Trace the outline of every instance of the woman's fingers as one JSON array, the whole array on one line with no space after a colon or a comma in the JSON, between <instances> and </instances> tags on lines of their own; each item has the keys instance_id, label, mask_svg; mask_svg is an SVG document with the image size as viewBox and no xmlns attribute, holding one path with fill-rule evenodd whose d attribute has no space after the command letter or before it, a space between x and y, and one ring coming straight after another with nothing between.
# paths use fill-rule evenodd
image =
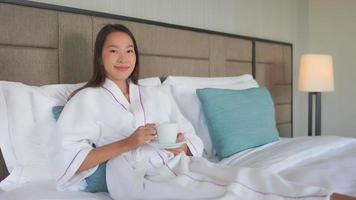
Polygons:
<instances>
[{"instance_id":1,"label":"woman's fingers","mask_svg":"<svg viewBox=\"0 0 356 200\"><path fill-rule=\"evenodd\" d=\"M149 143L156 137L156 130L153 128L149 126L140 126L135 132L134 136L133 136L137 142L139 146Z\"/></svg>"},{"instance_id":2,"label":"woman's fingers","mask_svg":"<svg viewBox=\"0 0 356 200\"><path fill-rule=\"evenodd\" d=\"M144 125L144 130L150 133L151 134L155 135L156 134L156 130L154 126L152 126L146 125L145 127Z\"/></svg>"},{"instance_id":3,"label":"woman's fingers","mask_svg":"<svg viewBox=\"0 0 356 200\"><path fill-rule=\"evenodd\" d=\"M186 144L181 145L180 147L169 149L164 149L171 152L175 155L177 155L182 152L187 153L186 150Z\"/></svg>"},{"instance_id":4,"label":"woman's fingers","mask_svg":"<svg viewBox=\"0 0 356 200\"><path fill-rule=\"evenodd\" d=\"M181 152L183 152L176 149L165 149L165 150L170 152L174 154L175 155L177 155Z\"/></svg>"},{"instance_id":5,"label":"woman's fingers","mask_svg":"<svg viewBox=\"0 0 356 200\"><path fill-rule=\"evenodd\" d=\"M147 127L153 127L154 129L155 125L154 123L148 123L144 126Z\"/></svg>"},{"instance_id":6,"label":"woman's fingers","mask_svg":"<svg viewBox=\"0 0 356 200\"><path fill-rule=\"evenodd\" d=\"M146 143L149 143L156 138L156 130L151 128L147 128L144 132L144 135Z\"/></svg>"},{"instance_id":7,"label":"woman's fingers","mask_svg":"<svg viewBox=\"0 0 356 200\"><path fill-rule=\"evenodd\" d=\"M184 141L185 139L185 137L183 133L178 133L177 137L177 141L180 142Z\"/></svg>"}]
</instances>

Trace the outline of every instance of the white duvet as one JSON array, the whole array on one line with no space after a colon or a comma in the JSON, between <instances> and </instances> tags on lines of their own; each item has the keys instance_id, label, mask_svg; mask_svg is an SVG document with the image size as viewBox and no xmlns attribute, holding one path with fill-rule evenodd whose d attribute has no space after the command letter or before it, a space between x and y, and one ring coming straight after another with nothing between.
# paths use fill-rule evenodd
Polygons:
<instances>
[{"instance_id":1,"label":"white duvet","mask_svg":"<svg viewBox=\"0 0 356 200\"><path fill-rule=\"evenodd\" d=\"M262 168L270 172L279 174L287 180L302 184L319 186L332 189L335 192L356 196L356 139L350 138L331 136L323 136L319 137L304 137L289 139L282 139L281 141L245 151L234 155L220 162L221 164L226 165L243 166L247 167Z\"/></svg>"},{"instance_id":2,"label":"white duvet","mask_svg":"<svg viewBox=\"0 0 356 200\"><path fill-rule=\"evenodd\" d=\"M218 163L223 166L230 166L256 168L261 168L269 172L277 173L288 181L292 181L298 184L307 185L312 185L327 188L333 191L355 196L356 192L356 140L351 138L333 137L321 136L323 137L306 137L290 139L283 139L277 142L252 149L236 154ZM54 181L32 183L5 193L0 193L0 199L11 199L15 200L26 199L79 199L91 199L104 200L109 199L107 195L103 194L95 194L76 192L56 192ZM235 190L237 184L231 186L233 191L237 191L237 194L228 193L223 199L238 199L238 193L247 190L253 189L245 186L238 187L242 190ZM156 188L157 191L151 191L157 194L161 192L160 188ZM279 199L278 195L271 199ZM184 194L184 190L179 192ZM192 188L185 188L189 190Z\"/></svg>"}]
</instances>

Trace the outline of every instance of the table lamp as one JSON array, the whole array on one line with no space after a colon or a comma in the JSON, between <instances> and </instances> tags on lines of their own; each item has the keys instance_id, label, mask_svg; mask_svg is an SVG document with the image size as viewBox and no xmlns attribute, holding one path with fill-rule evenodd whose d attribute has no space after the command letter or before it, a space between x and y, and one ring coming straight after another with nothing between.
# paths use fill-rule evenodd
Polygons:
<instances>
[{"instance_id":1,"label":"table lamp","mask_svg":"<svg viewBox=\"0 0 356 200\"><path fill-rule=\"evenodd\" d=\"M334 89L333 67L332 56L328 55L307 54L301 56L299 73L298 88L300 91L304 91L309 93L308 109L308 136L312 136L313 107L314 104L313 101L315 98L315 107L316 105L315 114L315 135L320 137L321 133L321 92L333 91Z\"/></svg>"}]
</instances>

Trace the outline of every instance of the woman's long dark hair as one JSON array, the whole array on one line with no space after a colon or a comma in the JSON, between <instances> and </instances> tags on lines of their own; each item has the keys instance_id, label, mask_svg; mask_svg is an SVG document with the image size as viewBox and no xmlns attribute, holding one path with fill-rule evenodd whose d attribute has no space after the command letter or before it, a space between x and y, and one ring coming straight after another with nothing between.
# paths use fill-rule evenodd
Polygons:
<instances>
[{"instance_id":1,"label":"woman's long dark hair","mask_svg":"<svg viewBox=\"0 0 356 200\"><path fill-rule=\"evenodd\" d=\"M129 78L133 83L137 84L139 75L139 56L137 44L135 39L132 33L126 26L119 24L107 24L100 30L96 38L94 52L94 61L93 59L94 68L92 77L89 80L84 86L74 91L70 96L68 100L81 90L88 87L99 87L103 85L105 81L106 76L105 69L103 63L102 56L102 52L104 44L108 35L113 32L122 32L128 34L133 41L134 49L136 57L136 61L134 69Z\"/></svg>"}]
</instances>

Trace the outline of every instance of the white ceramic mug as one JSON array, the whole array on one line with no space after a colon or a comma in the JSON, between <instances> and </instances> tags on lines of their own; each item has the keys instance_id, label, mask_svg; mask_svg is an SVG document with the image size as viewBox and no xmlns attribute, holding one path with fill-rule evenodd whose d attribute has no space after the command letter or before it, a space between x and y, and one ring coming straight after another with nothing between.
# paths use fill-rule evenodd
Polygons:
<instances>
[{"instance_id":1,"label":"white ceramic mug","mask_svg":"<svg viewBox=\"0 0 356 200\"><path fill-rule=\"evenodd\" d=\"M160 123L155 125L157 133L158 138L158 142L164 144L172 144L176 143L178 131L178 126L176 123L170 122L163 122L165 123Z\"/></svg>"}]
</instances>

